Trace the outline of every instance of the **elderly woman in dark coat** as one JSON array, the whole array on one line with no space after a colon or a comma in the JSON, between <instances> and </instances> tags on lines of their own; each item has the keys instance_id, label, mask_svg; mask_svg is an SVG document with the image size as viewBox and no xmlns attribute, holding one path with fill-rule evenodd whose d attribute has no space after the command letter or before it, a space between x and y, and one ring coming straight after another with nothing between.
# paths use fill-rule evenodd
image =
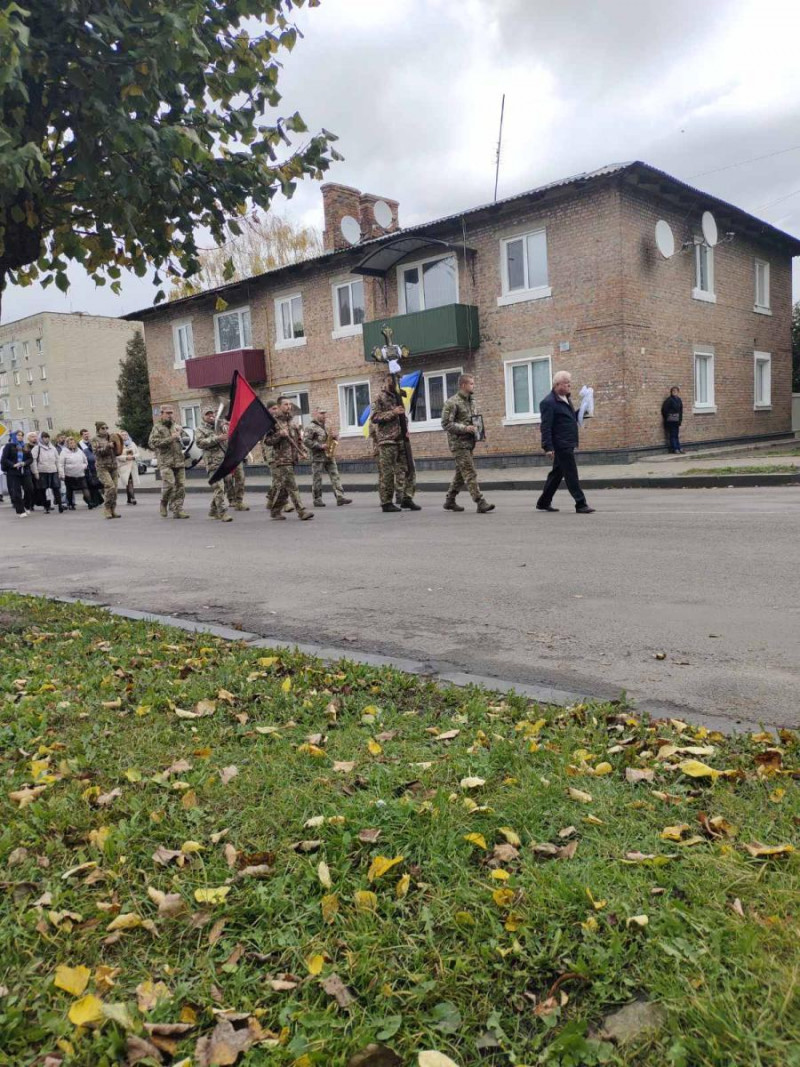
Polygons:
<instances>
[{"instance_id":1,"label":"elderly woman in dark coat","mask_svg":"<svg viewBox=\"0 0 800 1067\"><path fill-rule=\"evenodd\" d=\"M663 402L661 412L665 430L668 440L668 451L672 453L683 454L679 438L679 430L682 423L683 413L683 405L680 395L680 389L676 386L671 388L669 396Z\"/></svg>"}]
</instances>

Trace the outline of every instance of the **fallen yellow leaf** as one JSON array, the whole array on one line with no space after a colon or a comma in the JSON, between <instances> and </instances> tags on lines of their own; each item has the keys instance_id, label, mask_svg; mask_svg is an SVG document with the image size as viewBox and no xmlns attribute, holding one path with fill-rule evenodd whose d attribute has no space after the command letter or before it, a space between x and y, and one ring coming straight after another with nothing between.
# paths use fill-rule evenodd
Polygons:
<instances>
[{"instance_id":1,"label":"fallen yellow leaf","mask_svg":"<svg viewBox=\"0 0 800 1067\"><path fill-rule=\"evenodd\" d=\"M410 885L410 875L406 872L398 881L395 887L395 895L397 899L402 899L407 895Z\"/></svg>"},{"instance_id":2,"label":"fallen yellow leaf","mask_svg":"<svg viewBox=\"0 0 800 1067\"><path fill-rule=\"evenodd\" d=\"M626 920L626 926L635 925L642 928L646 927L649 923L649 919L647 915L643 914L632 916Z\"/></svg>"},{"instance_id":3,"label":"fallen yellow leaf","mask_svg":"<svg viewBox=\"0 0 800 1067\"><path fill-rule=\"evenodd\" d=\"M323 954L315 954L306 958L306 967L311 975L316 976L320 974L324 966L325 958Z\"/></svg>"},{"instance_id":4,"label":"fallen yellow leaf","mask_svg":"<svg viewBox=\"0 0 800 1067\"><path fill-rule=\"evenodd\" d=\"M593 799L591 794L587 792L570 787L567 790L567 795L572 799L584 803L591 803Z\"/></svg>"},{"instance_id":5,"label":"fallen yellow leaf","mask_svg":"<svg viewBox=\"0 0 800 1067\"><path fill-rule=\"evenodd\" d=\"M594 769L594 774L597 776L603 776L612 773L613 768L611 764L607 762L601 762L596 765Z\"/></svg>"},{"instance_id":6,"label":"fallen yellow leaf","mask_svg":"<svg viewBox=\"0 0 800 1067\"><path fill-rule=\"evenodd\" d=\"M71 967L63 964L57 966L54 978L54 985L76 997L80 997L86 989L91 972L89 968L82 965Z\"/></svg>"},{"instance_id":7,"label":"fallen yellow leaf","mask_svg":"<svg viewBox=\"0 0 800 1067\"><path fill-rule=\"evenodd\" d=\"M471 844L472 844L481 849L486 850L487 848L487 844L484 836L479 833L471 833L464 836L464 840Z\"/></svg>"},{"instance_id":8,"label":"fallen yellow leaf","mask_svg":"<svg viewBox=\"0 0 800 1067\"><path fill-rule=\"evenodd\" d=\"M333 894L324 895L321 901L321 908L323 921L327 923L332 923L335 916L339 910L339 900L337 895Z\"/></svg>"},{"instance_id":9,"label":"fallen yellow leaf","mask_svg":"<svg viewBox=\"0 0 800 1067\"><path fill-rule=\"evenodd\" d=\"M290 692L292 685L292 681L290 677L286 677L282 683L281 688L284 693Z\"/></svg>"},{"instance_id":10,"label":"fallen yellow leaf","mask_svg":"<svg viewBox=\"0 0 800 1067\"><path fill-rule=\"evenodd\" d=\"M200 903L205 903L213 905L224 903L224 902L230 891L230 886L222 886L215 888L196 889L194 893L195 900Z\"/></svg>"},{"instance_id":11,"label":"fallen yellow leaf","mask_svg":"<svg viewBox=\"0 0 800 1067\"><path fill-rule=\"evenodd\" d=\"M376 893L369 891L360 890L355 892L354 899L356 909L360 911L376 911L378 900Z\"/></svg>"},{"instance_id":12,"label":"fallen yellow leaf","mask_svg":"<svg viewBox=\"0 0 800 1067\"><path fill-rule=\"evenodd\" d=\"M499 907L504 908L508 908L512 903L515 895L513 890L509 888L497 888L492 893L492 897L495 904Z\"/></svg>"},{"instance_id":13,"label":"fallen yellow leaf","mask_svg":"<svg viewBox=\"0 0 800 1067\"><path fill-rule=\"evenodd\" d=\"M752 857L769 857L787 855L795 851L793 844L784 844L776 846L768 846L757 841L750 843L745 843L744 847Z\"/></svg>"},{"instance_id":14,"label":"fallen yellow leaf","mask_svg":"<svg viewBox=\"0 0 800 1067\"><path fill-rule=\"evenodd\" d=\"M367 874L367 878L370 883L381 877L392 868L405 860L403 856L398 856L391 858L379 855L373 859Z\"/></svg>"},{"instance_id":15,"label":"fallen yellow leaf","mask_svg":"<svg viewBox=\"0 0 800 1067\"><path fill-rule=\"evenodd\" d=\"M89 994L74 1003L69 1010L68 1015L69 1020L76 1026L86 1026L104 1022L103 1002L93 994Z\"/></svg>"},{"instance_id":16,"label":"fallen yellow leaf","mask_svg":"<svg viewBox=\"0 0 800 1067\"><path fill-rule=\"evenodd\" d=\"M321 884L324 888L328 889L332 888L332 882L329 867L325 861L321 861L318 865L317 870L318 877Z\"/></svg>"},{"instance_id":17,"label":"fallen yellow leaf","mask_svg":"<svg viewBox=\"0 0 800 1067\"><path fill-rule=\"evenodd\" d=\"M492 871L490 877L495 880L500 880L505 881L510 878L510 873L500 868L499 868Z\"/></svg>"},{"instance_id":18,"label":"fallen yellow leaf","mask_svg":"<svg viewBox=\"0 0 800 1067\"><path fill-rule=\"evenodd\" d=\"M367 743L367 748L371 755L376 756L382 754L382 748L380 744L372 738L370 738Z\"/></svg>"},{"instance_id":19,"label":"fallen yellow leaf","mask_svg":"<svg viewBox=\"0 0 800 1067\"><path fill-rule=\"evenodd\" d=\"M118 930L133 929L142 925L142 920L140 916L134 913L126 913L118 916L105 928L110 932Z\"/></svg>"},{"instance_id":20,"label":"fallen yellow leaf","mask_svg":"<svg viewBox=\"0 0 800 1067\"><path fill-rule=\"evenodd\" d=\"M678 769L684 774L690 777L696 778L703 777L709 777L714 780L724 773L709 766L695 759L682 761L678 765Z\"/></svg>"},{"instance_id":21,"label":"fallen yellow leaf","mask_svg":"<svg viewBox=\"0 0 800 1067\"><path fill-rule=\"evenodd\" d=\"M507 843L517 848L521 847L521 840L518 834L511 827L499 827L498 831L505 839Z\"/></svg>"},{"instance_id":22,"label":"fallen yellow leaf","mask_svg":"<svg viewBox=\"0 0 800 1067\"><path fill-rule=\"evenodd\" d=\"M691 828L689 824L678 824L665 827L659 836L664 840L680 842L684 833Z\"/></svg>"}]
</instances>

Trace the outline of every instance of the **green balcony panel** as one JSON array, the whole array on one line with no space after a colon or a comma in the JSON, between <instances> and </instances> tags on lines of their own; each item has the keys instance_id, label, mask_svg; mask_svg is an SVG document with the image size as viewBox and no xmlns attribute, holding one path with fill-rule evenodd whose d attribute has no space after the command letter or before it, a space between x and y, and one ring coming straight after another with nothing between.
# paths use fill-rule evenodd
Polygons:
<instances>
[{"instance_id":1,"label":"green balcony panel","mask_svg":"<svg viewBox=\"0 0 800 1067\"><path fill-rule=\"evenodd\" d=\"M475 350L480 345L478 310L475 306L463 304L451 304L427 310L378 319L363 324L363 339L365 358L370 361L373 349L384 344L381 328L387 324L393 331L393 342L408 348L411 356Z\"/></svg>"}]
</instances>

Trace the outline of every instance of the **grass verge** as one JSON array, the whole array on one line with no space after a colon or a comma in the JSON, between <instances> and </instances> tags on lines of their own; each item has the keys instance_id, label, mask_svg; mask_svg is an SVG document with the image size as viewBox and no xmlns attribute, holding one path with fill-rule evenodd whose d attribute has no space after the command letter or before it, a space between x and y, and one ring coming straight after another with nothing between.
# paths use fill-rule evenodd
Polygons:
<instances>
[{"instance_id":1,"label":"grass verge","mask_svg":"<svg viewBox=\"0 0 800 1067\"><path fill-rule=\"evenodd\" d=\"M753 474L771 474L800 473L800 468L795 464L766 464L755 466L699 467L686 470L683 474L690 475L720 475L718 476Z\"/></svg>"},{"instance_id":2,"label":"grass verge","mask_svg":"<svg viewBox=\"0 0 800 1067\"><path fill-rule=\"evenodd\" d=\"M648 722L613 704L544 710L521 698L436 686L424 679L342 662L334 667L282 650L271 653L109 616L101 610L1 595L0 640L2 823L0 834L0 1065L218 1064L382 1067L508 1065L800 1066L798 855L791 848L800 820L800 747L796 734L725 737L678 722ZM633 1024L625 1035L612 1014L633 1000Z\"/></svg>"}]
</instances>

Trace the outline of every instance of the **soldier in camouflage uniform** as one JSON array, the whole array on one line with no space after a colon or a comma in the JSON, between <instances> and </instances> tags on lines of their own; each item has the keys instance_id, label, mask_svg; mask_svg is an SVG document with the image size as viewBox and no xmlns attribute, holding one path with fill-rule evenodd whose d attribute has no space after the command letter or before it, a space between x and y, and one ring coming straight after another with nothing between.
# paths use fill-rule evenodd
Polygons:
<instances>
[{"instance_id":1,"label":"soldier in camouflage uniform","mask_svg":"<svg viewBox=\"0 0 800 1067\"><path fill-rule=\"evenodd\" d=\"M413 500L416 484L414 468L409 465L406 453L401 420L405 413L401 398L395 390L394 376L387 374L384 386L371 406L371 433L374 426L374 440L377 447L379 479L379 497L383 512L399 512L401 508L414 511L422 509ZM406 475L400 507L392 503L398 480L398 474L402 471Z\"/></svg>"},{"instance_id":2,"label":"soldier in camouflage uniform","mask_svg":"<svg viewBox=\"0 0 800 1067\"><path fill-rule=\"evenodd\" d=\"M210 479L225 458L228 438L227 432L222 432L215 428L215 410L211 408L204 412L202 425L198 429L195 436L195 443L202 449L204 463ZM228 479L222 479L211 485L212 499L209 511L209 518L231 523L232 517L227 514L226 506L225 483Z\"/></svg>"},{"instance_id":3,"label":"soldier in camouflage uniform","mask_svg":"<svg viewBox=\"0 0 800 1067\"><path fill-rule=\"evenodd\" d=\"M293 404L290 399L282 397L279 400L280 408L273 431L263 439L263 444L272 449L272 471L273 481L271 493L270 512L272 520L285 520L283 512L287 497L291 498L300 520L305 521L315 518L313 513L304 509L299 493L295 477L294 466L298 459L305 456L299 429L293 423Z\"/></svg>"},{"instance_id":4,"label":"soldier in camouflage uniform","mask_svg":"<svg viewBox=\"0 0 800 1067\"><path fill-rule=\"evenodd\" d=\"M463 512L464 508L456 503L456 497L463 488L467 488L480 513L489 513L496 506L487 502L480 491L473 458L477 431L473 418L478 414L473 397L474 379L472 375L461 374L458 392L446 401L442 410L441 425L447 434L449 447L455 461L456 471L448 490L444 505L445 510Z\"/></svg>"},{"instance_id":5,"label":"soldier in camouflage uniform","mask_svg":"<svg viewBox=\"0 0 800 1067\"><path fill-rule=\"evenodd\" d=\"M303 443L311 455L312 471L313 502L315 507L326 507L322 498L323 484L323 473L328 473L338 506L349 504L353 501L345 497L343 491L336 461L327 451L329 442L338 440L338 436L326 427L326 409L317 409L313 412L311 420L303 435Z\"/></svg>"},{"instance_id":6,"label":"soldier in camouflage uniform","mask_svg":"<svg viewBox=\"0 0 800 1067\"><path fill-rule=\"evenodd\" d=\"M168 515L168 507L172 510L173 517L177 519L186 519L190 516L182 509L185 498L185 462L179 427L174 423L174 410L169 404L161 409L159 421L155 423L148 440L148 446L155 454L162 481L160 513L165 519Z\"/></svg>"},{"instance_id":7,"label":"soldier in camouflage uniform","mask_svg":"<svg viewBox=\"0 0 800 1067\"><path fill-rule=\"evenodd\" d=\"M266 509L271 510L274 493L274 483L272 467L273 457L273 451L272 447L266 444L266 438L263 438L261 444L262 456L269 469L270 477L273 483L269 485L266 495ZM277 420L280 414L281 404L276 400L268 400L265 405L270 414ZM288 500L284 507L284 513L289 513L294 511L294 507Z\"/></svg>"},{"instance_id":8,"label":"soldier in camouflage uniform","mask_svg":"<svg viewBox=\"0 0 800 1067\"><path fill-rule=\"evenodd\" d=\"M238 511L250 511L249 506L244 503L245 485L244 463L242 463L233 470L233 472L224 479L226 496L231 507Z\"/></svg>"},{"instance_id":9,"label":"soldier in camouflage uniform","mask_svg":"<svg viewBox=\"0 0 800 1067\"><path fill-rule=\"evenodd\" d=\"M95 455L97 475L103 489L104 515L106 519L121 518L120 514L116 511L117 497L117 476L118 472L117 457L107 424L99 420L96 424L96 434L91 443L91 447Z\"/></svg>"}]
</instances>

